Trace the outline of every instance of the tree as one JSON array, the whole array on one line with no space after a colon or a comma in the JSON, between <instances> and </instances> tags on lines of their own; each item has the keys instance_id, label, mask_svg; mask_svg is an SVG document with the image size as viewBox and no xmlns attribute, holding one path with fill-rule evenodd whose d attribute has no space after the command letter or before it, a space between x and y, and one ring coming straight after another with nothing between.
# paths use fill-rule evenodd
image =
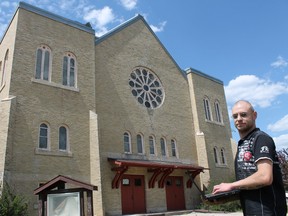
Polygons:
<instances>
[{"instance_id":1,"label":"tree","mask_svg":"<svg viewBox=\"0 0 288 216\"><path fill-rule=\"evenodd\" d=\"M288 190L288 148L284 149L283 149L277 152L278 153L278 157L279 159L280 165L282 172L283 180L285 189Z\"/></svg>"},{"instance_id":2,"label":"tree","mask_svg":"<svg viewBox=\"0 0 288 216\"><path fill-rule=\"evenodd\" d=\"M2 191L2 193L0 199L0 216L26 216L28 215L27 210L28 212L28 205L24 198L24 197L15 194L15 193L10 186L6 183L4 183L3 186L3 188L0 188Z\"/></svg>"}]
</instances>

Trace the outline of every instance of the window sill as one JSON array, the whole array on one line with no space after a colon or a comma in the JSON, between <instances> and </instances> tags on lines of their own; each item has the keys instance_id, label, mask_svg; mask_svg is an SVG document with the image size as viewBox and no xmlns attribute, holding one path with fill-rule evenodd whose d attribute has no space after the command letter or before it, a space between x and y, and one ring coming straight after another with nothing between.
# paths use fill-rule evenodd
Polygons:
<instances>
[{"instance_id":1,"label":"window sill","mask_svg":"<svg viewBox=\"0 0 288 216\"><path fill-rule=\"evenodd\" d=\"M212 124L219 125L220 126L224 126L224 123L222 122L213 121L205 119L206 122Z\"/></svg>"},{"instance_id":2,"label":"window sill","mask_svg":"<svg viewBox=\"0 0 288 216\"><path fill-rule=\"evenodd\" d=\"M69 90L77 92L81 91L78 88L67 86L52 82L44 80L32 78L31 81L35 83L46 85L58 88Z\"/></svg>"},{"instance_id":3,"label":"window sill","mask_svg":"<svg viewBox=\"0 0 288 216\"><path fill-rule=\"evenodd\" d=\"M227 164L215 164L216 167L221 168L227 168L228 167Z\"/></svg>"},{"instance_id":4,"label":"window sill","mask_svg":"<svg viewBox=\"0 0 288 216\"><path fill-rule=\"evenodd\" d=\"M58 152L54 151L48 150L43 149L35 148L35 154L37 155L52 156L68 157L73 157L73 156L72 152L68 151L70 152L66 151L56 151Z\"/></svg>"}]
</instances>

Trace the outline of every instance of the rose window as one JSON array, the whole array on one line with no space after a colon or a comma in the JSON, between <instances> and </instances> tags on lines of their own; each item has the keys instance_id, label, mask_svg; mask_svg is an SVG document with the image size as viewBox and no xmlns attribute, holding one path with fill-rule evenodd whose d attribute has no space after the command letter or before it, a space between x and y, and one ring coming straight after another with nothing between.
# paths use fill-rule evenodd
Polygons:
<instances>
[{"instance_id":1,"label":"rose window","mask_svg":"<svg viewBox=\"0 0 288 216\"><path fill-rule=\"evenodd\" d=\"M129 84L131 88L132 95L136 98L139 103L148 108L149 108L153 109L158 107L163 103L164 97L164 90L159 79L158 78L154 73L145 68L137 68L130 74L129 83Z\"/></svg>"}]
</instances>

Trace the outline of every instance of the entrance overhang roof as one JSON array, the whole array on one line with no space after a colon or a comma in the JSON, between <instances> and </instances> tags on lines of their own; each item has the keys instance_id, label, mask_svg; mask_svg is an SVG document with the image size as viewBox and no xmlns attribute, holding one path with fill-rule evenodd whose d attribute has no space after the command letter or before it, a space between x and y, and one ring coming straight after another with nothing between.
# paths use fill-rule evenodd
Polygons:
<instances>
[{"instance_id":1,"label":"entrance overhang roof","mask_svg":"<svg viewBox=\"0 0 288 216\"><path fill-rule=\"evenodd\" d=\"M147 168L148 172L153 172L153 174L149 181L149 188L154 188L155 182L159 176L158 185L159 188L163 188L166 178L176 169L180 169L185 170L190 174L193 179L201 172L206 168L193 164L183 163L179 162L163 161L159 161L131 159L108 158L108 161L113 165L112 170L117 172L116 173L112 182L112 188L118 188L122 177L129 167L140 167ZM191 178L186 182L187 187L192 187Z\"/></svg>"}]
</instances>

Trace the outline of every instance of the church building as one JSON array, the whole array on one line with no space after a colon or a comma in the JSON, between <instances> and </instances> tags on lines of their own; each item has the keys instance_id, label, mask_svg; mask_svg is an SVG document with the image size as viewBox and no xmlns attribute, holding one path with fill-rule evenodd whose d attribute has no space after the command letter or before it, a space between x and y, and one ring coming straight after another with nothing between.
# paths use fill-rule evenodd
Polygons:
<instances>
[{"instance_id":1,"label":"church building","mask_svg":"<svg viewBox=\"0 0 288 216\"><path fill-rule=\"evenodd\" d=\"M59 175L92 185L98 186L93 192L92 200L94 216L151 213L195 209L201 202L201 194L196 185L203 191L217 181L230 180L234 173L233 160L233 143L223 84L223 81L192 68L181 69L142 16L138 15L123 23L101 37L96 37L94 29L88 24L82 24L21 1L1 40L0 47L0 178L1 189L7 183L28 200L29 215L39 215L39 197L34 194L35 190ZM55 211L66 203L55 200L50 212ZM48 210L52 201L45 201Z\"/></svg>"}]
</instances>

